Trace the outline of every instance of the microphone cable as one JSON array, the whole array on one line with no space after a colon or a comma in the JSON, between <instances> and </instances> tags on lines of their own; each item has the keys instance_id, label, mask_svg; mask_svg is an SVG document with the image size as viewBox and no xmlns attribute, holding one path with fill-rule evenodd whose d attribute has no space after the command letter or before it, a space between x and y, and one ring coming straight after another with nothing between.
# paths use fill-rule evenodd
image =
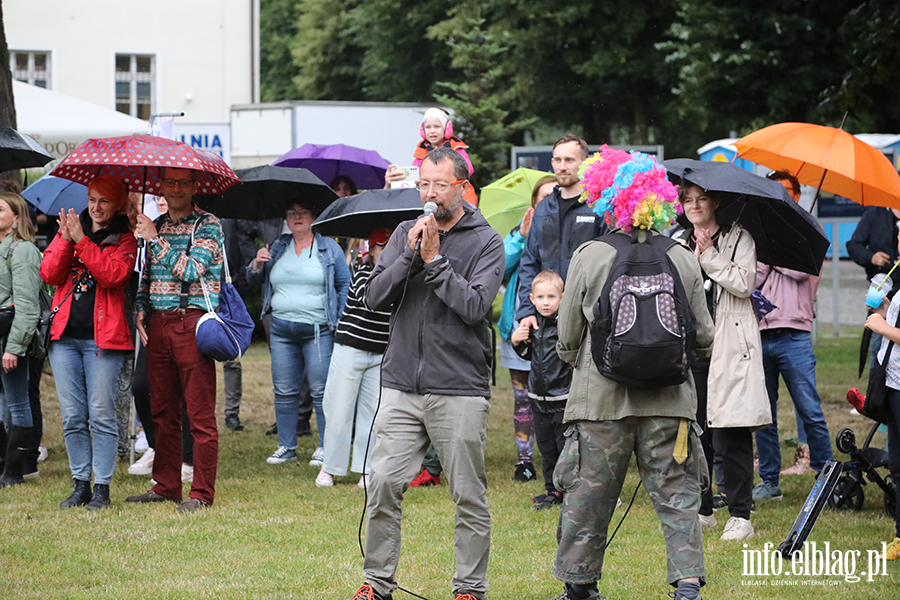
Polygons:
<instances>
[{"instance_id":1,"label":"microphone cable","mask_svg":"<svg viewBox=\"0 0 900 600\"><path fill-rule=\"evenodd\" d=\"M367 466L375 420L380 410L382 395L382 380L383 368L379 368L379 381L378 396L371 426L368 433L363 463L364 501L358 528L358 545L362 558L365 559L365 551L362 540L363 531L366 516L368 500L368 478L365 473ZM405 298L412 267L419 254L415 254L410 261L404 281L403 289L395 311L392 311L392 315L398 315ZM382 357L386 357L393 335L393 316L389 326L388 340ZM415 593L398 585L397 589L422 600L429 600L428 598ZM433 213L424 213L422 218ZM368 287L368 279L365 286Z\"/></svg>"}]
</instances>

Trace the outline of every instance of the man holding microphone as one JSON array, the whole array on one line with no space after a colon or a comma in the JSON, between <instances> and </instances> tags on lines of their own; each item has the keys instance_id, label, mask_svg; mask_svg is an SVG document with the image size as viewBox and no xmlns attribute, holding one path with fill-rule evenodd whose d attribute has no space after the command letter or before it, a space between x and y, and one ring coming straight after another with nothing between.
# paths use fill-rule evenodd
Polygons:
<instances>
[{"instance_id":1,"label":"man holding microphone","mask_svg":"<svg viewBox=\"0 0 900 600\"><path fill-rule=\"evenodd\" d=\"M381 400L373 427L366 541L365 583L356 593L353 600L387 600L398 586L394 576L399 560L402 495L419 469L430 438L449 477L451 497L456 504L455 542L457 566L452 585L456 600L485 600L487 588L486 574L490 543L490 516L487 503L484 452L490 397L489 377L493 351L487 314L502 280L505 258L502 239L487 223L479 211L461 200L468 187L468 168L461 155L450 149L434 149L422 161L418 186L423 204L434 201L437 211L418 220L401 224L391 237L367 284L366 302L372 310L391 310L391 338L383 360Z\"/></svg>"}]
</instances>

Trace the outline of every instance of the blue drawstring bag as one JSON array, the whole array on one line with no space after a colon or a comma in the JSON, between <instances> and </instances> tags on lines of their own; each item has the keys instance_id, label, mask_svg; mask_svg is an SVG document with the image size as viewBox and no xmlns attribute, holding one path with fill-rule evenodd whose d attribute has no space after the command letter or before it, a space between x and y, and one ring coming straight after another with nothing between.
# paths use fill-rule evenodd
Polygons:
<instances>
[{"instance_id":1,"label":"blue drawstring bag","mask_svg":"<svg viewBox=\"0 0 900 600\"><path fill-rule=\"evenodd\" d=\"M198 348L206 355L219 362L239 361L250 345L255 326L239 294L231 282L231 278L227 277L220 287L218 309L212 312L204 281L203 286L207 300L208 312L199 319L196 326L196 336Z\"/></svg>"},{"instance_id":2,"label":"blue drawstring bag","mask_svg":"<svg viewBox=\"0 0 900 600\"><path fill-rule=\"evenodd\" d=\"M205 279L201 276L200 281L208 311L197 321L195 333L198 348L202 353L219 362L239 361L250 345L255 325L232 281L223 243L223 251L225 279L220 285L218 309L213 310ZM194 234L203 216L196 223L192 231L190 245L193 246ZM189 246L187 252L191 252Z\"/></svg>"}]
</instances>

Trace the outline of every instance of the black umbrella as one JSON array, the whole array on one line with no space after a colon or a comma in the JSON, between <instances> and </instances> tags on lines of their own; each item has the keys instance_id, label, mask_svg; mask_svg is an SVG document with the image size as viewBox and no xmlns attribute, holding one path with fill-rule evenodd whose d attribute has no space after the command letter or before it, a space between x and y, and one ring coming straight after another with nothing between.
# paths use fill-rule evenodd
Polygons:
<instances>
[{"instance_id":1,"label":"black umbrella","mask_svg":"<svg viewBox=\"0 0 900 600\"><path fill-rule=\"evenodd\" d=\"M672 181L679 184L684 181L695 184L708 191L716 192L723 199L716 213L719 223L739 223L754 237L758 261L771 265L818 275L830 242L814 218L791 198L781 183L761 177L730 163L684 159L671 159L663 163Z\"/></svg>"},{"instance_id":2,"label":"black umbrella","mask_svg":"<svg viewBox=\"0 0 900 600\"><path fill-rule=\"evenodd\" d=\"M241 183L230 188L221 196L195 196L196 203L202 208L221 218L229 218L255 220L263 220L273 218L284 218L286 210L297 201L310 206L318 214L339 197L326 184L306 169L278 167L267 165L234 171L241 178Z\"/></svg>"},{"instance_id":3,"label":"black umbrella","mask_svg":"<svg viewBox=\"0 0 900 600\"><path fill-rule=\"evenodd\" d=\"M0 127L0 172L43 166L54 159L41 145L29 136L8 127Z\"/></svg>"},{"instance_id":4,"label":"black umbrella","mask_svg":"<svg viewBox=\"0 0 900 600\"><path fill-rule=\"evenodd\" d=\"M324 211L312 225L321 235L360 238L367 238L374 229L381 228L394 229L404 221L417 218L422 215L423 207L419 192L414 189L375 189L337 200Z\"/></svg>"}]
</instances>

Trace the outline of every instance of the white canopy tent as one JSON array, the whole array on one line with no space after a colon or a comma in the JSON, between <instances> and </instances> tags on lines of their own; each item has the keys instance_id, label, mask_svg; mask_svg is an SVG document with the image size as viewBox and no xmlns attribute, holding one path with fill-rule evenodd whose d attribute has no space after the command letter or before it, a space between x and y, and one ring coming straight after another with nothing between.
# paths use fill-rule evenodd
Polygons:
<instances>
[{"instance_id":1,"label":"white canopy tent","mask_svg":"<svg viewBox=\"0 0 900 600\"><path fill-rule=\"evenodd\" d=\"M17 130L30 135L58 159L64 158L82 142L91 138L112 137L148 133L148 122L75 98L17 81L13 81L13 89L17 119Z\"/></svg>"}]
</instances>

